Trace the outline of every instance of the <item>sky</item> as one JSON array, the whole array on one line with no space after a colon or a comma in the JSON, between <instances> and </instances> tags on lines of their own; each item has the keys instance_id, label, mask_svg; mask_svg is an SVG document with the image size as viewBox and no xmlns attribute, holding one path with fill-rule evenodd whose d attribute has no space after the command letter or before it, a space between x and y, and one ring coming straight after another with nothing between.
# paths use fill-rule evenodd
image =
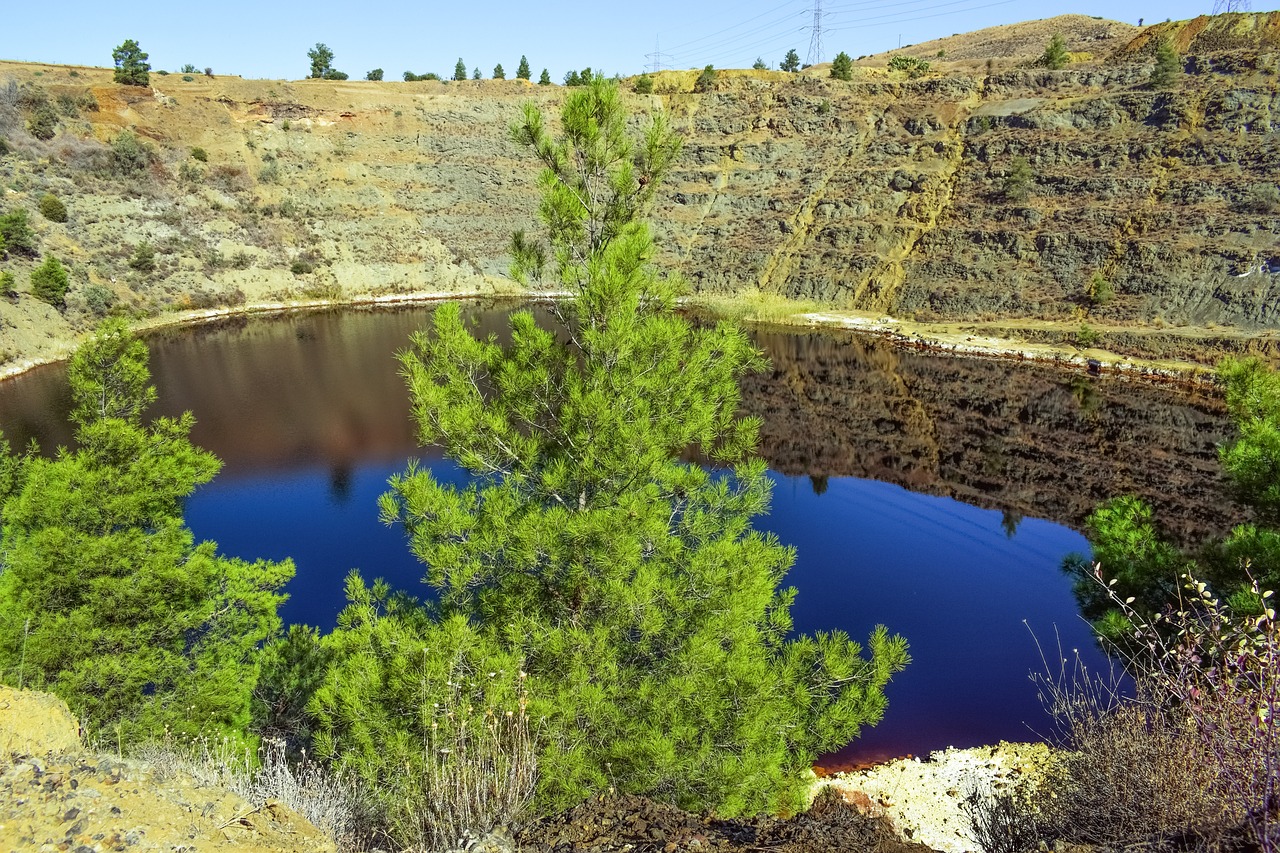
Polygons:
<instances>
[{"instance_id":1,"label":"sky","mask_svg":"<svg viewBox=\"0 0 1280 853\"><path fill-rule=\"evenodd\" d=\"M177 70L185 64L250 78L300 79L309 75L308 49L322 42L334 52L333 67L361 80L370 69L383 68L387 79L400 79L405 70L451 76L458 58L488 78L500 62L508 77L514 77L521 55L528 57L535 80L544 67L558 84L569 70L585 68L627 76L652 68L748 67L759 57L774 68L791 48L806 62L810 53L815 0L665 0L561 3L550 0L487 0L479 7L463 0L433 4L386 0L372 4L318 0L309 3L235 0L209 2L134 0L121 4L67 0L50 6L13 0L0 15L0 59L109 67L113 48L131 37L147 52L153 69ZM1212 0L925 0L816 0L822 4L822 61L842 50L855 57L989 26L1072 13L1107 17L1132 23L1192 17L1212 11ZM1255 11L1272 7L1255 1Z\"/></svg>"}]
</instances>

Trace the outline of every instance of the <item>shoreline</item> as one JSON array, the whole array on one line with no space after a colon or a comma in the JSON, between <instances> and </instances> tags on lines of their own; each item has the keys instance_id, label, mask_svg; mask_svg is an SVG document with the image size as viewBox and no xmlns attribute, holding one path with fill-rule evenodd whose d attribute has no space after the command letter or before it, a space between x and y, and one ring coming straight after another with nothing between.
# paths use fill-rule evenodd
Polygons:
<instances>
[{"instance_id":1,"label":"shoreline","mask_svg":"<svg viewBox=\"0 0 1280 853\"><path fill-rule=\"evenodd\" d=\"M1202 387L1214 384L1214 369L1192 362L1130 358L1099 348L1089 349L1037 343L948 329L945 324L925 323L845 311L798 311L776 318L753 316L749 311L735 318L745 326L759 328L775 327L791 329L837 329L871 336L886 341L898 349L960 357L1035 363L1069 372L1162 384ZM237 316L268 316L328 309L372 308L420 305L450 300L507 299L520 302L562 298L565 292L478 290L466 291L422 291L345 299L279 300L169 313L131 323L131 328L140 333L199 325ZM63 342L43 356L21 358L0 367L0 384L39 367L68 359L83 336L74 342ZM677 303L719 317L732 317L734 307L750 308L749 303L686 296Z\"/></svg>"}]
</instances>

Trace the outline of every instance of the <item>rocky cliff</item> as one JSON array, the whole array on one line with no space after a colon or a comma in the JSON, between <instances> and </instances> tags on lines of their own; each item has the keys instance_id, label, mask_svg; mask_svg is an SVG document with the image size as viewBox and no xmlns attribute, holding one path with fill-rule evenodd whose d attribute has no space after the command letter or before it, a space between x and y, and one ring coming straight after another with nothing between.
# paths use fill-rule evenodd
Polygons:
<instances>
[{"instance_id":1,"label":"rocky cliff","mask_svg":"<svg viewBox=\"0 0 1280 853\"><path fill-rule=\"evenodd\" d=\"M823 66L799 73L721 71L709 92L694 93L692 72L662 72L653 96L628 95L637 114L665 108L686 137L684 153L655 213L664 264L683 273L699 294L766 294L910 319L998 323L1008 331L1040 321L1076 329L1085 322L1147 350L1163 351L1161 329L1235 339L1226 349L1275 348L1280 298L1280 12L1134 27L1074 16L1042 22L1023 37L973 38L917 76L887 68L886 58L865 59L850 82L831 80ZM26 296L28 272L39 259L12 252L0 265L16 274L16 292L0 303L0 363L54 350L101 314L123 305L144 314L272 300L354 298L424 291L503 291L508 234L530 223L536 201L536 167L507 138L507 127L528 99L553 112L566 90L518 81L413 82L281 81L152 73L150 88L117 86L104 69L0 63L0 176L6 187L0 208L28 210L40 253L69 262L73 283L62 311ZM1043 42L1026 35L1065 31L1074 62L1055 72L1009 50ZM1167 38L1183 52L1183 70L1167 88L1149 84L1155 44ZM46 193L66 203L66 222L49 221L37 212ZM1022 159L1030 173L1015 187L1010 176ZM154 261L138 255L141 243L155 250Z\"/></svg>"}]
</instances>

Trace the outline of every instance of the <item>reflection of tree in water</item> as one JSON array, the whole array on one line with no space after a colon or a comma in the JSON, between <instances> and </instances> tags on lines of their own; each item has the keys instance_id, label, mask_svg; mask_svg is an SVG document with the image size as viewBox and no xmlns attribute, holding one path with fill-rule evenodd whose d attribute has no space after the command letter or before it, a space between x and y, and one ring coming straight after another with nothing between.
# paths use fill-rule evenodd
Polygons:
<instances>
[{"instance_id":1,"label":"reflection of tree in water","mask_svg":"<svg viewBox=\"0 0 1280 853\"><path fill-rule=\"evenodd\" d=\"M1006 509L1002 511L1001 526L1007 538L1012 539L1015 535L1018 527L1024 517L1023 513L1010 509Z\"/></svg>"},{"instance_id":2,"label":"reflection of tree in water","mask_svg":"<svg viewBox=\"0 0 1280 853\"><path fill-rule=\"evenodd\" d=\"M827 491L828 485L828 475L811 475L809 477L812 490L815 495L822 495Z\"/></svg>"},{"instance_id":3,"label":"reflection of tree in water","mask_svg":"<svg viewBox=\"0 0 1280 853\"><path fill-rule=\"evenodd\" d=\"M329 489L330 495L334 502L340 504L346 503L351 498L352 484L352 471L350 466L344 462L333 466L330 471L329 482Z\"/></svg>"},{"instance_id":4,"label":"reflection of tree in water","mask_svg":"<svg viewBox=\"0 0 1280 853\"><path fill-rule=\"evenodd\" d=\"M1092 420L1098 413L1101 402L1094 383L1089 377L1081 375L1073 377L1067 386L1080 409L1081 414Z\"/></svg>"}]
</instances>

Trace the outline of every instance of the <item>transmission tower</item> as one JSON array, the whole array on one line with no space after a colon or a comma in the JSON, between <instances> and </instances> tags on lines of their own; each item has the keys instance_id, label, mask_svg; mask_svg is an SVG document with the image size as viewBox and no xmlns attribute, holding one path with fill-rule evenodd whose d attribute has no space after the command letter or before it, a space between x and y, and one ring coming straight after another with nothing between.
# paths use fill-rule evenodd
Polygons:
<instances>
[{"instance_id":1,"label":"transmission tower","mask_svg":"<svg viewBox=\"0 0 1280 853\"><path fill-rule=\"evenodd\" d=\"M655 36L655 51L646 55L647 59L651 60L652 65L651 70L653 74L663 70L662 59L671 60L671 56L660 51L659 46L658 37Z\"/></svg>"},{"instance_id":2,"label":"transmission tower","mask_svg":"<svg viewBox=\"0 0 1280 853\"><path fill-rule=\"evenodd\" d=\"M1215 0L1212 14L1247 12L1251 11L1251 4L1250 0Z\"/></svg>"},{"instance_id":3,"label":"transmission tower","mask_svg":"<svg viewBox=\"0 0 1280 853\"><path fill-rule=\"evenodd\" d=\"M821 4L821 0L814 0L811 40L806 63L811 66L820 63L822 59L821 23L823 15ZM1247 2L1247 0L1236 0L1236 2Z\"/></svg>"}]
</instances>

